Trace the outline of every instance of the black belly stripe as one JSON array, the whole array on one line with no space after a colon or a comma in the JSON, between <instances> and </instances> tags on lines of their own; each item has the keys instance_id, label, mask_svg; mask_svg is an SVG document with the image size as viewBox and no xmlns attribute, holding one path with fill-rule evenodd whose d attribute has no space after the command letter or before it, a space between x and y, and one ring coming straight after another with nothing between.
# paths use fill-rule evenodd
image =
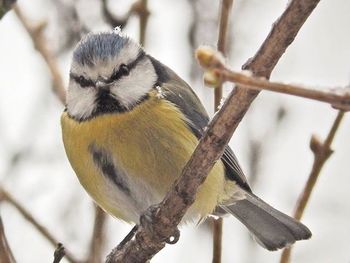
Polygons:
<instances>
[{"instance_id":1,"label":"black belly stripe","mask_svg":"<svg viewBox=\"0 0 350 263\"><path fill-rule=\"evenodd\" d=\"M89 150L92 155L93 160L95 164L101 170L102 174L111 180L120 190L129 195L130 195L130 190L127 184L122 176L119 175L123 172L119 171L118 170L113 161L111 154L107 151L101 148L99 148L95 145L93 144L89 146Z\"/></svg>"}]
</instances>

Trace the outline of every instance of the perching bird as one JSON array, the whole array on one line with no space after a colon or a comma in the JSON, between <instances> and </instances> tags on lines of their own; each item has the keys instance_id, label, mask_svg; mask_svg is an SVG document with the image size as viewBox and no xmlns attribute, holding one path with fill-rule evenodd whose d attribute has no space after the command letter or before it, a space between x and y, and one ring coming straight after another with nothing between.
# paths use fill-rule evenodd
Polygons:
<instances>
[{"instance_id":1,"label":"perching bird","mask_svg":"<svg viewBox=\"0 0 350 263\"><path fill-rule=\"evenodd\" d=\"M83 38L74 50L67 96L67 105L61 119L64 144L68 158L82 185L99 206L113 216L128 222L138 223L140 215L150 206L158 203L162 200L176 178L180 176L181 171L193 152L209 120L207 113L190 86L165 65L146 53L140 45L120 32L112 31L96 34L92 33ZM183 221L196 220L214 214L230 213L239 219L250 231L261 245L269 250L282 248L299 240L310 238L311 233L307 227L288 216L276 210L253 194L232 150L227 146L222 158L215 165L199 190L194 203L187 212Z\"/></svg>"}]
</instances>

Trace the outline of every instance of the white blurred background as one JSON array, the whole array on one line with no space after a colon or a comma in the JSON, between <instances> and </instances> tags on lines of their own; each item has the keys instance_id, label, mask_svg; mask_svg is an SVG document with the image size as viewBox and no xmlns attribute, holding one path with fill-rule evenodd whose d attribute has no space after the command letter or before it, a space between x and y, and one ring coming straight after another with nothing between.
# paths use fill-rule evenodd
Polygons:
<instances>
[{"instance_id":1,"label":"white blurred background","mask_svg":"<svg viewBox=\"0 0 350 263\"><path fill-rule=\"evenodd\" d=\"M0 184L10 192L78 258L83 258L88 252L94 217L94 207L89 197L80 185L66 158L61 138L60 117L63 107L52 92L51 77L44 61L34 48L30 38L14 14L10 12L0 22ZM243 169L252 182L255 193L278 209L290 214L311 170L313 156L309 148L310 136L315 133L324 139L338 113L327 104L263 91L255 101L231 141ZM280 81L303 84L321 88L348 85L350 81L350 1L344 0L321 1L273 72L271 79ZM349 162L350 148L350 120L346 115L333 144L334 153L325 165L302 220L313 232L313 239L298 243L293 251L292 262L350 262L349 246L350 186ZM209 112L213 113L213 91L202 84L200 72L193 55L193 48L200 44L216 45L219 1L202 0L192 1L149 0L150 18L147 30L145 48L152 55L175 70L180 76L193 85ZM76 8L79 22L87 29L95 31L110 28L104 21L99 0L50 0L21 0L19 6L33 25L44 21L48 23L45 32L50 48L57 58L64 80L67 85L71 53L79 36L73 30L78 30L65 8ZM239 70L242 64L255 53L267 35L272 24L283 11L288 1L274 0L234 0L229 42L230 54L228 60L233 69ZM1 202L0 209L9 243L18 262L52 262L54 249L11 205ZM278 262L281 252L269 252L254 243L245 228L235 218L227 217L224 221L223 262ZM151 262L211 262L211 234L207 226L182 226L180 241L175 245L167 245ZM104 251L104 256L127 234L131 226L109 217L106 228L107 242ZM115 15L123 16L133 1L121 0L111 0L107 6ZM123 30L138 40L138 18L132 17ZM225 89L225 95L232 89L229 84ZM192 48L189 38L190 31L194 43Z\"/></svg>"}]
</instances>

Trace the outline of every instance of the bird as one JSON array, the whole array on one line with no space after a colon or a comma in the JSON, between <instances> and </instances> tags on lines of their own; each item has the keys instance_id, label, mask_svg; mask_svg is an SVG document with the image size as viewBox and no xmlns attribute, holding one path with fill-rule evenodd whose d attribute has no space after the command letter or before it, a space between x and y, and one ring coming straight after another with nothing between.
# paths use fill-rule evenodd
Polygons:
<instances>
[{"instance_id":1,"label":"bird","mask_svg":"<svg viewBox=\"0 0 350 263\"><path fill-rule=\"evenodd\" d=\"M140 217L150 206L161 202L174 182L181 174L182 170L194 151L209 122L209 117L204 107L192 88L171 69L147 53L141 45L119 30L110 30L101 32L90 33L81 39L73 51L65 109L61 117L62 137L67 157L81 184L94 201L104 210L114 217L129 223L139 224ZM296 241L311 238L311 232L306 226L269 205L253 193L235 155L227 145L222 156L215 164L204 182L199 188L195 201L187 211L181 223L193 222L211 216L225 216L230 213L245 225L258 243L263 247L272 251L291 245Z\"/></svg>"}]
</instances>

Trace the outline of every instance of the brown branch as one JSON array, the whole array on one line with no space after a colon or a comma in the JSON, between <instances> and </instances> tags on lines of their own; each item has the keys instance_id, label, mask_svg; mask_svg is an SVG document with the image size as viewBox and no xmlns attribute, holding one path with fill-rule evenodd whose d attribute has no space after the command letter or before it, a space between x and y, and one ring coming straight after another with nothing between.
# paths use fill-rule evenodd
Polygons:
<instances>
[{"instance_id":1,"label":"brown branch","mask_svg":"<svg viewBox=\"0 0 350 263\"><path fill-rule=\"evenodd\" d=\"M114 249L107 258L107 262L145 262L150 259L165 246L165 243L174 243L179 237L179 233L176 227L181 220L189 206L194 202L196 193L198 188L205 179L214 164L221 156L226 145L258 92L244 89L234 89L229 96L219 112L215 115L189 161L184 168L181 176L175 183L162 202L158 205L150 207L140 220L140 225L134 239L126 243L124 246ZM258 74L268 77L278 60L292 41L305 21L319 1L313 0L294 0L289 2L289 5L281 17L274 25L272 31L255 57L246 67ZM272 44L273 47L267 47Z\"/></svg>"},{"instance_id":2,"label":"brown branch","mask_svg":"<svg viewBox=\"0 0 350 263\"><path fill-rule=\"evenodd\" d=\"M197 52L199 55L199 61L201 65L207 68L204 79L206 84L216 86L224 81L228 81L236 83L240 87L255 90L266 90L310 99L330 103L335 108L345 111L350 111L350 87L343 87L323 89L318 89L302 86L269 81L263 78L254 77L244 73L235 72L227 68L222 62L221 56L215 51L208 48L199 48Z\"/></svg>"},{"instance_id":3,"label":"brown branch","mask_svg":"<svg viewBox=\"0 0 350 263\"><path fill-rule=\"evenodd\" d=\"M59 69L58 64L55 57L50 50L43 34L44 29L46 24L42 23L34 28L28 20L24 15L16 3L13 8L13 9L17 17L31 38L35 48L43 58L47 65L51 74L53 86L53 90L54 92L62 103L65 104L65 100L66 96L65 87Z\"/></svg>"},{"instance_id":4,"label":"brown branch","mask_svg":"<svg viewBox=\"0 0 350 263\"><path fill-rule=\"evenodd\" d=\"M222 243L223 223L223 218L219 218L217 219L213 219L213 258L212 262L215 263L220 263L222 260Z\"/></svg>"},{"instance_id":5,"label":"brown branch","mask_svg":"<svg viewBox=\"0 0 350 263\"><path fill-rule=\"evenodd\" d=\"M89 254L86 261L88 263L97 263L101 262L103 249L105 244L105 230L104 232L107 217L105 213L100 207L96 206L95 207L95 218L93 231L90 243Z\"/></svg>"},{"instance_id":6,"label":"brown branch","mask_svg":"<svg viewBox=\"0 0 350 263\"><path fill-rule=\"evenodd\" d=\"M233 3L233 0L222 0L221 3L220 13L219 30L217 49L224 55L226 55L227 37L229 25L229 18ZM212 220L213 224L213 258L212 263L220 263L222 256L222 240L223 222L222 218ZM221 83L214 89L214 112L218 109L221 102L223 91L223 87Z\"/></svg>"},{"instance_id":7,"label":"brown branch","mask_svg":"<svg viewBox=\"0 0 350 263\"><path fill-rule=\"evenodd\" d=\"M303 190L300 195L297 202L295 210L293 214L295 219L300 220L310 199L311 194L320 175L320 173L324 165L333 152L331 145L334 139L336 133L344 116L344 112L339 111L327 136L326 140L323 142L318 138L314 134L310 141L310 147L314 155L314 161L311 172ZM292 247L284 249L282 253L280 263L286 263L290 262Z\"/></svg>"},{"instance_id":8,"label":"brown branch","mask_svg":"<svg viewBox=\"0 0 350 263\"><path fill-rule=\"evenodd\" d=\"M45 227L38 222L38 220L33 217L30 212L23 207L13 196L2 187L0 185L0 199L5 201L14 206L17 210L29 223L33 225L35 229L36 229L55 247L60 243ZM71 253L67 253L66 256L67 260L72 263L75 263L80 262L74 258Z\"/></svg>"},{"instance_id":9,"label":"brown branch","mask_svg":"<svg viewBox=\"0 0 350 263\"><path fill-rule=\"evenodd\" d=\"M249 59L242 68L252 71L255 75L263 77L269 78L270 74L282 55L283 55L287 48L294 40L299 30L317 5L321 0L294 0L289 2L286 9L273 25L269 34L255 56Z\"/></svg>"},{"instance_id":10,"label":"brown branch","mask_svg":"<svg viewBox=\"0 0 350 263\"><path fill-rule=\"evenodd\" d=\"M320 1L321 0L293 0L288 3L287 8L274 24L269 34L253 58L249 59L242 68L250 71L257 76L264 77L268 79L273 69L287 48L294 40L298 32L306 20ZM238 99L246 101L247 107L240 112L241 118L237 121L239 122L244 115L255 98L259 93L259 91L249 90L237 88L236 95Z\"/></svg>"},{"instance_id":11,"label":"brown branch","mask_svg":"<svg viewBox=\"0 0 350 263\"><path fill-rule=\"evenodd\" d=\"M227 36L228 32L229 22L229 17L231 9L233 2L233 0L222 0L221 2L221 6L219 30L219 34L218 38L217 49L224 55L226 55ZM216 111L219 106L222 98L222 86L221 84L216 87L216 88L214 92L215 109Z\"/></svg>"},{"instance_id":12,"label":"brown branch","mask_svg":"<svg viewBox=\"0 0 350 263\"><path fill-rule=\"evenodd\" d=\"M150 14L148 7L148 0L139 0L141 1L137 1L132 7L132 8L136 14L137 13L139 17L140 38L140 44L144 46L145 45L146 33L146 32L148 21Z\"/></svg>"},{"instance_id":13,"label":"brown branch","mask_svg":"<svg viewBox=\"0 0 350 263\"><path fill-rule=\"evenodd\" d=\"M190 6L191 16L191 21L189 25L188 39L190 46L191 52L195 50L200 44L205 43L212 45L216 45L218 38L217 34L213 34L218 28L218 20L219 16L217 11L221 1L203 0L193 0L191 1L187 1ZM197 82L201 81L202 75L203 73L198 64L195 60L191 60L191 64L190 75L192 82ZM202 11L205 10L205 12Z\"/></svg>"},{"instance_id":14,"label":"brown branch","mask_svg":"<svg viewBox=\"0 0 350 263\"><path fill-rule=\"evenodd\" d=\"M0 262L7 263L15 263L16 261L11 250L6 237L4 228L1 216L0 217Z\"/></svg>"}]
</instances>

